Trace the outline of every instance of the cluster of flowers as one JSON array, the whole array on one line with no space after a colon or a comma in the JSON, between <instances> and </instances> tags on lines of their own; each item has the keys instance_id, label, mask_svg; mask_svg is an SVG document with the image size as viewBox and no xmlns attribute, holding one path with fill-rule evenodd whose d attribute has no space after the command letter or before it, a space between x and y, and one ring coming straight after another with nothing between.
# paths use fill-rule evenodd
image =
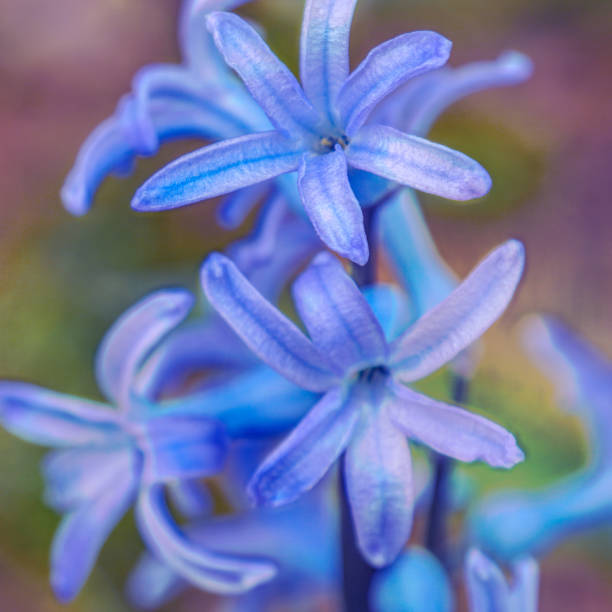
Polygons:
<instances>
[{"instance_id":1,"label":"cluster of flowers","mask_svg":"<svg viewBox=\"0 0 612 612\"><path fill-rule=\"evenodd\" d=\"M407 386L448 364L457 377L469 378L478 356L469 348L504 311L520 280L524 263L523 245L512 239L494 250L460 283L439 257L423 219L414 189L461 201L481 196L491 187L487 171L467 156L424 139L435 118L457 99L482 89L519 83L530 75L530 60L516 52L456 69L444 68L452 44L438 33L423 31L401 35L374 48L354 70L349 72L348 41L355 0L306 0L300 50L301 84L270 50L256 26L230 12L245 0L186 0L180 26L183 64L144 67L115 111L86 140L61 192L65 207L76 216L88 212L98 187L109 173L127 173L138 156L154 154L168 140L194 136L215 142L166 165L136 192L131 206L142 211L166 210L224 194L217 220L226 229L240 225L256 204L263 202L254 234L207 258L200 271L207 312L185 323L195 298L183 289L159 290L124 313L103 339L94 364L98 385L109 403L99 403L16 382L0 382L0 421L8 431L30 442L56 448L44 459L45 501L63 515L51 551L51 584L59 600L70 601L81 590L107 537L132 504L147 551L128 581L128 593L136 605L158 607L187 585L230 596L237 610L269 608L279 597L334 592L340 575L338 462L361 556L378 571L370 588L370 606L375 611L452 609L453 599L447 572L429 551L407 545L415 508L427 493L415 487L408 439L453 459L509 469L524 458L512 434L490 420L426 396ZM590 513L575 489L588 490L591 507L603 508L610 471L603 451L594 469L550 492L489 501L471 513L470 540L514 568L511 587L495 562L473 547L466 556L467 585L473 611L537 609L537 566L530 556ZM573 368L574 395L594 393L597 410L604 369L556 323L537 319L528 335L539 353L551 353ZM375 283L373 260L377 244L384 250L401 286ZM291 294L307 335L276 307L279 294L298 272ZM215 517L214 506L220 496L233 512ZM324 247L352 262L353 278L339 259ZM214 497L203 479L214 476L218 485Z\"/></svg>"}]
</instances>

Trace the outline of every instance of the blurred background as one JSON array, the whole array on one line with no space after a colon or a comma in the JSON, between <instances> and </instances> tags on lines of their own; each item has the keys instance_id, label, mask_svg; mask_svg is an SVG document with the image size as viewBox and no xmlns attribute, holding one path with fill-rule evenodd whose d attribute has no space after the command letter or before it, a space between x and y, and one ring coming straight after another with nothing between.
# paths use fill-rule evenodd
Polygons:
<instances>
[{"instance_id":1,"label":"blurred background","mask_svg":"<svg viewBox=\"0 0 612 612\"><path fill-rule=\"evenodd\" d=\"M436 29L454 42L451 64L497 57L504 49L522 50L534 60L535 74L527 84L475 95L456 105L436 124L430 138L473 156L491 172L494 187L487 197L465 206L423 196L424 209L441 253L461 277L491 248L512 236L526 242L528 270L517 296L504 318L486 335L485 353L473 386L470 406L511 429L527 453L527 461L507 473L478 466L467 468L482 488L539 487L579 468L589 455L581 423L556 407L551 388L526 359L513 329L521 314L540 310L560 315L612 358L612 200L612 122L610 118L612 47L612 6L608 0L369 0L359 2L353 29L351 54L354 66L374 44L411 29ZM135 188L159 166L202 143L190 142L164 147L157 157L141 160L132 178L106 180L89 215L74 219L62 207L57 193L82 141L96 124L110 114L138 68L150 62L177 62L176 23L179 0L0 0L0 132L0 378L18 378L67 392L99 398L92 372L93 354L104 331L123 310L153 288L168 284L188 286L197 292L196 272L205 253L248 231L249 223L232 235L217 228L212 202L164 213L136 214L128 204ZM130 515L110 538L83 593L68 608L54 603L47 580L49 543L59 518L42 504L38 465L44 451L0 433L0 610L45 611L64 609L87 612L130 610L122 597L123 580L142 548ZM612 609L612 525L567 541L542 560L541 610L603 611ZM297 64L301 0L255 0L244 12L264 24L271 46L294 70ZM204 609L199 598L190 595L171 606L172 610ZM425 384L442 397L444 385L434 378Z\"/></svg>"}]
</instances>

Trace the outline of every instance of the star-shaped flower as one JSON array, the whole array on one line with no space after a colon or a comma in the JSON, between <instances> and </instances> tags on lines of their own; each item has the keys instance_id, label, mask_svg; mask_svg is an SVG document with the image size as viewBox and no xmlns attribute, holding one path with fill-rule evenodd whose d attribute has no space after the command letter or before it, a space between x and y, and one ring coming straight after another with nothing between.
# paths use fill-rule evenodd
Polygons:
<instances>
[{"instance_id":1,"label":"star-shaped flower","mask_svg":"<svg viewBox=\"0 0 612 612\"><path fill-rule=\"evenodd\" d=\"M329 247L361 265L368 260L368 248L360 205L348 182L348 167L355 168L425 191L453 199L464 200L484 195L490 187L490 178L481 166L463 154L381 124L366 124L366 120L377 105L409 79L445 64L452 44L437 33L425 31L401 35L376 47L353 72L349 75L348 44L350 26L356 0L307 0L302 31L300 55L302 86L248 23L231 13L213 13L206 20L219 50L227 62L238 74L276 129L220 142L179 158L158 172L139 189L132 202L134 209L147 211L169 209L227 193L297 170L301 201L318 234Z\"/></svg>"},{"instance_id":2,"label":"star-shaped flower","mask_svg":"<svg viewBox=\"0 0 612 612\"><path fill-rule=\"evenodd\" d=\"M280 505L292 501L317 483L346 449L344 466L349 497L360 549L369 562L378 567L392 562L403 546L411 530L413 496L408 437L461 461L483 460L495 467L511 467L524 457L511 434L489 420L422 395L400 383L411 383L437 370L477 338L498 318L512 297L523 270L524 254L522 244L511 240L492 252L450 296L390 343L358 287L344 271L339 261L328 253L320 253L293 285L294 302L311 339L261 296L228 259L220 254L211 254L202 268L202 282L207 298L257 356L288 379L305 388L325 395L258 469L250 484L250 494L258 504Z\"/></svg>"}]
</instances>

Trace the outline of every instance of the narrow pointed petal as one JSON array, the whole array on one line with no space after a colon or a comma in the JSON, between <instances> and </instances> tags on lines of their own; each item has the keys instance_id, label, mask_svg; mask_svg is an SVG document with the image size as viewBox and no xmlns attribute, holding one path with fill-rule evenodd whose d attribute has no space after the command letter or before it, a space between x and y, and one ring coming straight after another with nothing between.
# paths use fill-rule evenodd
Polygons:
<instances>
[{"instance_id":1,"label":"narrow pointed petal","mask_svg":"<svg viewBox=\"0 0 612 612\"><path fill-rule=\"evenodd\" d=\"M287 378L303 388L314 391L324 391L330 388L336 380L336 376L331 372L325 358L311 342L295 325L260 295L229 259L220 254L212 253L205 262L202 268L201 277L205 294L211 303L251 350L263 361Z\"/></svg>"},{"instance_id":2,"label":"narrow pointed petal","mask_svg":"<svg viewBox=\"0 0 612 612\"><path fill-rule=\"evenodd\" d=\"M353 136L365 122L372 111L384 98L410 79L424 72L444 65L448 59L452 43L441 35L428 31L419 31L401 35L384 43L373 49L346 81L338 95L337 105L347 136Z\"/></svg>"},{"instance_id":3,"label":"narrow pointed petal","mask_svg":"<svg viewBox=\"0 0 612 612\"><path fill-rule=\"evenodd\" d=\"M183 578L193 585L205 590L221 594L232 594L241 593L273 578L277 570L275 564L265 559L213 552L197 545L182 533L171 516L165 502L163 488L159 485L142 488L137 506L137 522L143 538L156 557Z\"/></svg>"},{"instance_id":4,"label":"narrow pointed petal","mask_svg":"<svg viewBox=\"0 0 612 612\"><path fill-rule=\"evenodd\" d=\"M336 121L334 105L338 92L349 75L349 36L356 0L307 0L303 16L300 51L300 73L303 86L308 98L319 111L326 114L332 124Z\"/></svg>"},{"instance_id":5,"label":"narrow pointed petal","mask_svg":"<svg viewBox=\"0 0 612 612\"><path fill-rule=\"evenodd\" d=\"M497 565L477 549L471 548L466 559L466 586L471 609L486 612L491 612L499 610L511 610L510 603L510 590L503 573Z\"/></svg>"},{"instance_id":6,"label":"narrow pointed petal","mask_svg":"<svg viewBox=\"0 0 612 612\"><path fill-rule=\"evenodd\" d=\"M403 431L405 435L426 445L438 452L464 462L483 461L494 467L510 468L524 459L524 455L518 446L514 437L504 428L483 417L469 412L463 409L440 402L415 392L399 383L391 386L394 399L389 408L391 419Z\"/></svg>"},{"instance_id":7,"label":"narrow pointed petal","mask_svg":"<svg viewBox=\"0 0 612 612\"><path fill-rule=\"evenodd\" d=\"M97 380L101 389L109 399L117 403L125 410L129 408L131 391L137 371L146 356L160 340L186 317L193 305L194 298L188 291L178 289L156 291L137 303L121 315L105 336L97 353L95 367Z\"/></svg>"},{"instance_id":8,"label":"narrow pointed petal","mask_svg":"<svg viewBox=\"0 0 612 612\"><path fill-rule=\"evenodd\" d=\"M284 173L296 170L302 153L301 147L277 132L264 132L227 140L205 147L183 156L164 167L144 183L136 193L132 201L132 208L141 211L154 211L170 209L190 204L256 184Z\"/></svg>"},{"instance_id":9,"label":"narrow pointed petal","mask_svg":"<svg viewBox=\"0 0 612 612\"><path fill-rule=\"evenodd\" d=\"M467 200L483 196L490 190L491 180L484 168L466 155L430 141L403 133L390 127L379 125L366 125L353 137L346 151L347 159L349 165L424 192L459 201Z\"/></svg>"},{"instance_id":10,"label":"narrow pointed petal","mask_svg":"<svg viewBox=\"0 0 612 612\"><path fill-rule=\"evenodd\" d=\"M395 427L382 407L372 406L368 418L364 418L348 448L345 457L346 486L359 548L365 559L375 567L382 567L392 563L404 547L411 531L414 501L410 451L404 435Z\"/></svg>"},{"instance_id":11,"label":"narrow pointed petal","mask_svg":"<svg viewBox=\"0 0 612 612\"><path fill-rule=\"evenodd\" d=\"M317 114L306 98L297 80L284 64L276 57L256 31L245 21L236 15L229 13L212 13L207 20L208 27L214 38L216 45L228 64L238 73L253 97L260 105L275 127L294 136L312 136L315 132L319 119Z\"/></svg>"},{"instance_id":12,"label":"narrow pointed petal","mask_svg":"<svg viewBox=\"0 0 612 612\"><path fill-rule=\"evenodd\" d=\"M51 550L51 567L50 582L56 597L64 603L69 602L78 594L93 568L100 550L110 533L129 507L134 496L136 483L135 466L130 470L124 471L120 478L116 478L112 486L105 490L101 495L64 516L54 538Z\"/></svg>"},{"instance_id":13,"label":"narrow pointed petal","mask_svg":"<svg viewBox=\"0 0 612 612\"><path fill-rule=\"evenodd\" d=\"M177 478L182 479L210 476L221 471L227 453L228 443L224 429L217 421L200 416L181 413L180 402L173 411L167 411L162 415L149 417L144 422L139 424L142 431L139 436L140 446L144 453L144 461L142 475L143 483L167 482Z\"/></svg>"},{"instance_id":14,"label":"narrow pointed petal","mask_svg":"<svg viewBox=\"0 0 612 612\"><path fill-rule=\"evenodd\" d=\"M348 179L346 157L340 149L323 155L304 156L299 169L298 182L301 200L314 228L322 241L339 254L361 265L365 264L370 256L363 221L363 216L360 205L352 191Z\"/></svg>"},{"instance_id":15,"label":"narrow pointed petal","mask_svg":"<svg viewBox=\"0 0 612 612\"><path fill-rule=\"evenodd\" d=\"M4 381L0 383L0 424L14 435L29 442L47 446L61 446L82 445L108 442L120 434L117 414L106 405L47 390L30 384Z\"/></svg>"},{"instance_id":16,"label":"narrow pointed petal","mask_svg":"<svg viewBox=\"0 0 612 612\"><path fill-rule=\"evenodd\" d=\"M351 395L344 388L334 388L323 397L297 426L264 461L254 474L248 486L249 495L257 505L277 506L293 501L309 490L321 480L341 454L348 444L358 418L358 412L351 402Z\"/></svg>"},{"instance_id":17,"label":"narrow pointed petal","mask_svg":"<svg viewBox=\"0 0 612 612\"><path fill-rule=\"evenodd\" d=\"M315 345L342 371L356 370L385 360L387 355L387 344L381 327L366 300L353 280L347 275L338 259L327 252L321 252L314 259L309 266L298 278L293 285L293 295L296 307Z\"/></svg>"},{"instance_id":18,"label":"narrow pointed petal","mask_svg":"<svg viewBox=\"0 0 612 612\"><path fill-rule=\"evenodd\" d=\"M411 382L427 376L444 365L483 334L500 316L512 298L522 274L524 263L524 246L516 240L510 240L491 252L445 300L422 317L392 345L392 366L400 379L405 382Z\"/></svg>"}]
</instances>

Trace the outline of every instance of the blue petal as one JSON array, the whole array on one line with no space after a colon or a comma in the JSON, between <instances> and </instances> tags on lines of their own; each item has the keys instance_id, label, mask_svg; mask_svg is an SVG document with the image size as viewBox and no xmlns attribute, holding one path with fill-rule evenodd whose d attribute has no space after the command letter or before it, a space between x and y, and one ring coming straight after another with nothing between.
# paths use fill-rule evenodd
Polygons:
<instances>
[{"instance_id":1,"label":"blue petal","mask_svg":"<svg viewBox=\"0 0 612 612\"><path fill-rule=\"evenodd\" d=\"M168 603L177 596L188 585L185 581L164 563L149 554L144 553L140 558L128 577L126 588L127 598L134 607L144 610L154 610Z\"/></svg>"},{"instance_id":2,"label":"blue petal","mask_svg":"<svg viewBox=\"0 0 612 612\"><path fill-rule=\"evenodd\" d=\"M298 185L303 205L317 233L323 242L335 251L361 265L367 262L369 255L368 245L363 222L363 215L359 204L352 191L348 181L346 157L340 149L326 154L313 156L304 156L299 169Z\"/></svg>"},{"instance_id":3,"label":"blue petal","mask_svg":"<svg viewBox=\"0 0 612 612\"><path fill-rule=\"evenodd\" d=\"M207 22L216 44L226 61L239 75L252 95L277 129L284 130L295 137L310 137L315 134L319 119L317 114L306 98L298 82L288 69L273 53L257 33L246 21L231 13L213 13L208 17Z\"/></svg>"},{"instance_id":4,"label":"blue petal","mask_svg":"<svg viewBox=\"0 0 612 612\"><path fill-rule=\"evenodd\" d=\"M412 312L408 298L404 292L392 285L377 283L376 285L370 286L363 289L363 294L365 298L376 317L383 330L387 342L390 342L397 337L407 328L412 319Z\"/></svg>"},{"instance_id":5,"label":"blue petal","mask_svg":"<svg viewBox=\"0 0 612 612\"><path fill-rule=\"evenodd\" d=\"M181 157L164 167L144 183L136 193L132 201L132 207L137 210L148 211L164 210L186 205L244 188L297 169L301 155L301 147L277 132L264 132L232 139L207 146Z\"/></svg>"},{"instance_id":6,"label":"blue petal","mask_svg":"<svg viewBox=\"0 0 612 612\"><path fill-rule=\"evenodd\" d=\"M524 455L516 443L515 437L502 427L483 417L454 406L423 396L400 384L393 384L392 389L394 399L389 408L391 419L407 436L428 446L437 452L465 462L481 460L493 467L509 468L524 459Z\"/></svg>"},{"instance_id":7,"label":"blue petal","mask_svg":"<svg viewBox=\"0 0 612 612\"><path fill-rule=\"evenodd\" d=\"M363 406L364 415L346 452L344 464L347 492L356 533L359 550L368 563L376 567L382 567L391 564L404 547L411 531L414 502L410 449L404 435L394 426L383 407L376 405ZM365 401L370 404L371 398L366 396Z\"/></svg>"},{"instance_id":8,"label":"blue petal","mask_svg":"<svg viewBox=\"0 0 612 612\"><path fill-rule=\"evenodd\" d=\"M265 195L269 191L269 186L264 183L260 183L244 188L234 192L227 197L219 206L217 210L217 222L225 229L234 229L240 226L246 219L252 210Z\"/></svg>"},{"instance_id":9,"label":"blue petal","mask_svg":"<svg viewBox=\"0 0 612 612\"><path fill-rule=\"evenodd\" d=\"M458 283L454 275L440 256L436 248L412 190L405 189L381 208L378 219L381 235L381 243L389 257L389 261L391 265L409 296L415 320L420 317L447 297Z\"/></svg>"},{"instance_id":10,"label":"blue petal","mask_svg":"<svg viewBox=\"0 0 612 612\"><path fill-rule=\"evenodd\" d=\"M289 435L264 461L254 474L248 486L249 495L256 504L276 506L291 502L296 499L320 481L347 446L358 418L358 412L351 402L351 397L344 388L334 388L323 397Z\"/></svg>"},{"instance_id":11,"label":"blue petal","mask_svg":"<svg viewBox=\"0 0 612 612\"><path fill-rule=\"evenodd\" d=\"M213 552L196 545L182 533L170 515L164 499L163 488L158 485L142 489L137 506L137 521L143 538L155 556L188 582L202 589L222 594L242 593L273 578L276 573L276 567L273 563L261 558L250 558L243 555L235 555Z\"/></svg>"},{"instance_id":12,"label":"blue petal","mask_svg":"<svg viewBox=\"0 0 612 612\"><path fill-rule=\"evenodd\" d=\"M97 497L79 507L64 517L54 537L51 550L51 567L50 582L56 597L63 602L69 602L76 596L89 576L102 546L112 530L127 510L134 497L136 482L135 470L136 466L132 464L132 469L123 471L120 478L115 478L114 483Z\"/></svg>"},{"instance_id":13,"label":"blue petal","mask_svg":"<svg viewBox=\"0 0 612 612\"><path fill-rule=\"evenodd\" d=\"M176 478L183 479L214 475L221 471L227 452L227 441L223 427L216 421L196 415L182 414L180 404L175 411L166 411L159 416L151 416L138 425L141 432L139 436L139 444L144 454L142 480L148 484L171 480Z\"/></svg>"},{"instance_id":14,"label":"blue petal","mask_svg":"<svg viewBox=\"0 0 612 612\"><path fill-rule=\"evenodd\" d=\"M321 252L298 278L293 285L293 294L296 307L315 345L343 372L354 371L384 361L387 356L387 344L382 330L367 302L354 282L346 273L337 258L326 252Z\"/></svg>"},{"instance_id":15,"label":"blue petal","mask_svg":"<svg viewBox=\"0 0 612 612\"><path fill-rule=\"evenodd\" d=\"M191 518L200 518L212 514L214 502L211 494L204 484L200 479L179 479L167 483L168 492L175 507L184 517Z\"/></svg>"},{"instance_id":16,"label":"blue petal","mask_svg":"<svg viewBox=\"0 0 612 612\"><path fill-rule=\"evenodd\" d=\"M179 289L156 291L140 301L121 315L104 337L97 353L95 367L98 384L107 397L120 405L123 410L129 409L133 384L137 370L142 364L145 357L160 340L186 317L193 305L194 299L189 292Z\"/></svg>"},{"instance_id":17,"label":"blue petal","mask_svg":"<svg viewBox=\"0 0 612 612\"><path fill-rule=\"evenodd\" d=\"M205 262L202 268L202 284L206 295L210 302L256 355L279 373L303 388L314 391L325 391L333 385L336 378L329 368L325 358L294 324L261 296L230 260L222 255L213 253Z\"/></svg>"},{"instance_id":18,"label":"blue petal","mask_svg":"<svg viewBox=\"0 0 612 612\"><path fill-rule=\"evenodd\" d=\"M444 568L433 554L424 549L414 546L400 556L393 565L375 574L370 587L370 606L373 612L451 612L454 608L454 600L451 582ZM482 612L475 608L472 612Z\"/></svg>"},{"instance_id":19,"label":"blue petal","mask_svg":"<svg viewBox=\"0 0 612 612\"><path fill-rule=\"evenodd\" d=\"M120 434L118 415L106 405L54 392L29 384L14 382L1 382L0 387L0 424L14 435L33 443L49 446L65 446L95 444L104 444L116 439Z\"/></svg>"},{"instance_id":20,"label":"blue petal","mask_svg":"<svg viewBox=\"0 0 612 612\"><path fill-rule=\"evenodd\" d=\"M349 74L349 37L352 18L357 0L307 0L303 16L300 52L300 74L302 83L308 98L317 109L328 116L329 122L333 125L336 121L334 102L339 91Z\"/></svg>"},{"instance_id":21,"label":"blue petal","mask_svg":"<svg viewBox=\"0 0 612 612\"><path fill-rule=\"evenodd\" d=\"M415 136L411 136L389 127L380 125L366 125L353 137L346 153L349 165L416 189L454 200L467 200L485 195L490 189L491 179L482 166L467 156L442 145L436 144Z\"/></svg>"},{"instance_id":22,"label":"blue petal","mask_svg":"<svg viewBox=\"0 0 612 612\"><path fill-rule=\"evenodd\" d=\"M373 49L346 81L338 95L337 105L346 134L350 137L354 135L364 123L373 109L387 96L408 80L428 70L439 68L448 60L452 43L442 36L434 32L421 31L401 35L384 43Z\"/></svg>"},{"instance_id":23,"label":"blue petal","mask_svg":"<svg viewBox=\"0 0 612 612\"><path fill-rule=\"evenodd\" d=\"M510 240L491 252L445 300L425 314L392 345L392 365L401 381L412 382L428 375L444 365L484 333L500 316L512 298L522 274L524 263L524 246L516 240Z\"/></svg>"}]
</instances>

